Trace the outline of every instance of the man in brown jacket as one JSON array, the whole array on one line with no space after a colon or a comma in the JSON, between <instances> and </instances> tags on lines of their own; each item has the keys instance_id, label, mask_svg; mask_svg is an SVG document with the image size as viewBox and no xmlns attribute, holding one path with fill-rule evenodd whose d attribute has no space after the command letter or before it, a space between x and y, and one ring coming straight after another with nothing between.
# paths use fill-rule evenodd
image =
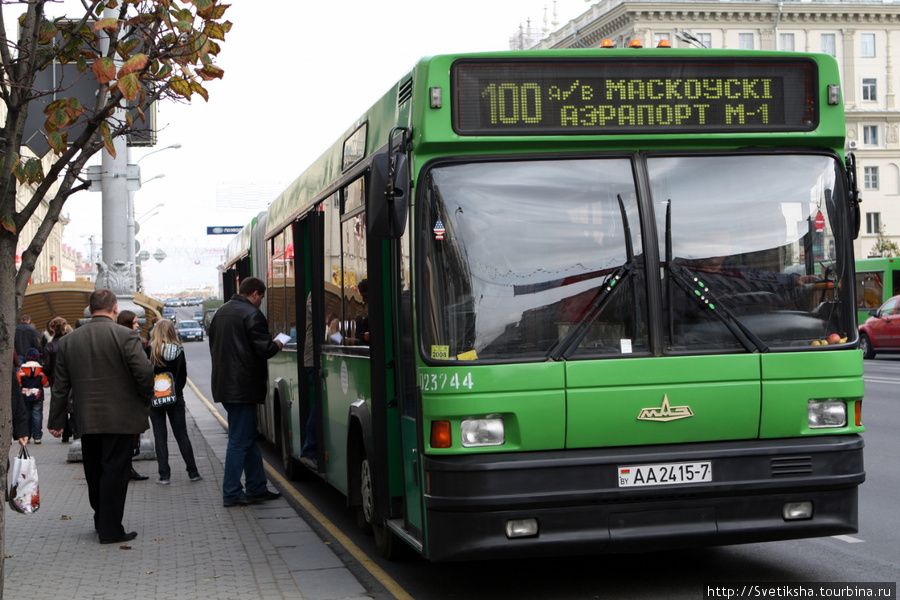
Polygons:
<instances>
[{"instance_id":1,"label":"man in brown jacket","mask_svg":"<svg viewBox=\"0 0 900 600\"><path fill-rule=\"evenodd\" d=\"M115 293L106 289L97 289L90 296L89 307L92 317L90 322L60 339L57 356L47 430L55 437L60 437L66 421L68 394L72 390L77 431L81 434L83 465L95 527L103 544L124 542L136 538L137 532L126 533L122 523L128 483L130 476L135 435L148 429L149 407L153 389L153 368L143 348L138 332L117 324L118 305Z\"/></svg>"}]
</instances>

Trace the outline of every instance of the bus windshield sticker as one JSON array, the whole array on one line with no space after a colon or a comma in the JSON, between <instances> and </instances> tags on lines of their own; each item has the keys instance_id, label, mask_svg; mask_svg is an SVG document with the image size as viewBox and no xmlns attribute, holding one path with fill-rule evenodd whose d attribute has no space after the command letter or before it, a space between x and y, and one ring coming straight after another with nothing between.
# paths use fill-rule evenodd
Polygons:
<instances>
[{"instance_id":1,"label":"bus windshield sticker","mask_svg":"<svg viewBox=\"0 0 900 600\"><path fill-rule=\"evenodd\" d=\"M458 60L452 67L454 131L464 135L620 134L642 132L739 132L812 131L819 125L816 66L812 60L767 58L721 61L693 58L655 58L639 59L603 58L583 59L543 59L512 61L481 59Z\"/></svg>"},{"instance_id":2,"label":"bus windshield sticker","mask_svg":"<svg viewBox=\"0 0 900 600\"><path fill-rule=\"evenodd\" d=\"M437 360L445 360L449 359L449 345L432 345L431 350L431 358Z\"/></svg>"}]
</instances>

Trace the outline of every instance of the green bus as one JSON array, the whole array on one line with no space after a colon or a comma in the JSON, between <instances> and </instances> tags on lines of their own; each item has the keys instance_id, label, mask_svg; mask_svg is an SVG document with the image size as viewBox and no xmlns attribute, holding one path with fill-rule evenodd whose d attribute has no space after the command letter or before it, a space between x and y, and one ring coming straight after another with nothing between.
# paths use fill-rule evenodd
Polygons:
<instances>
[{"instance_id":1,"label":"green bus","mask_svg":"<svg viewBox=\"0 0 900 600\"><path fill-rule=\"evenodd\" d=\"M894 273L900 271L900 257L880 257L876 258L857 259L855 263L856 277L856 289L858 324L862 325L870 315L869 311L878 308L891 297L900 295L900 273Z\"/></svg>"},{"instance_id":2,"label":"green bus","mask_svg":"<svg viewBox=\"0 0 900 600\"><path fill-rule=\"evenodd\" d=\"M857 532L858 486L864 481L862 425L863 369L856 330L853 243L860 225L853 154L844 155L844 116L837 63L831 56L802 53L652 48L507 52L436 56L422 59L287 188L230 248L223 276L232 285L251 272L268 285L264 306L272 331L291 334L291 342L269 362L270 393L260 412L260 432L280 449L289 478L316 475L341 492L385 557L410 548L431 561L636 551L824 536Z\"/></svg>"}]
</instances>

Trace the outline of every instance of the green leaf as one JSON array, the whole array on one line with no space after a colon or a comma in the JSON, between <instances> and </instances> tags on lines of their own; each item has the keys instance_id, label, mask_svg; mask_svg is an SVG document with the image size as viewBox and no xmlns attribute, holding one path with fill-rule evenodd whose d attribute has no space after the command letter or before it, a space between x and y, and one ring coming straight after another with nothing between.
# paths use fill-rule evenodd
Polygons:
<instances>
[{"instance_id":1,"label":"green leaf","mask_svg":"<svg viewBox=\"0 0 900 600\"><path fill-rule=\"evenodd\" d=\"M0 225L2 225L2 228L6 230L15 235L18 233L15 223L12 217L8 215L3 215L0 219Z\"/></svg>"},{"instance_id":2,"label":"green leaf","mask_svg":"<svg viewBox=\"0 0 900 600\"><path fill-rule=\"evenodd\" d=\"M48 134L48 143L53 150L58 154L62 154L66 150L67 144L67 132L56 132Z\"/></svg>"}]
</instances>

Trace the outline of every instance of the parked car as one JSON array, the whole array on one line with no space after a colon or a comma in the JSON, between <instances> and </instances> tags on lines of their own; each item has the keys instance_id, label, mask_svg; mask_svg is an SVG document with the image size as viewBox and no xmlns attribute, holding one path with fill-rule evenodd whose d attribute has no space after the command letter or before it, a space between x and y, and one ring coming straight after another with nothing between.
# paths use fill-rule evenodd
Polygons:
<instances>
[{"instance_id":1,"label":"parked car","mask_svg":"<svg viewBox=\"0 0 900 600\"><path fill-rule=\"evenodd\" d=\"M869 311L870 316L859 328L860 346L864 359L873 359L877 353L893 353L900 352L900 295L889 298L879 309L873 309Z\"/></svg>"},{"instance_id":2,"label":"parked car","mask_svg":"<svg viewBox=\"0 0 900 600\"><path fill-rule=\"evenodd\" d=\"M177 324L177 329L179 340L182 341L194 340L203 342L204 336L204 332L197 321L191 320L183 320Z\"/></svg>"}]
</instances>

